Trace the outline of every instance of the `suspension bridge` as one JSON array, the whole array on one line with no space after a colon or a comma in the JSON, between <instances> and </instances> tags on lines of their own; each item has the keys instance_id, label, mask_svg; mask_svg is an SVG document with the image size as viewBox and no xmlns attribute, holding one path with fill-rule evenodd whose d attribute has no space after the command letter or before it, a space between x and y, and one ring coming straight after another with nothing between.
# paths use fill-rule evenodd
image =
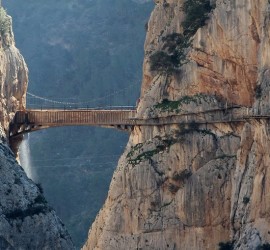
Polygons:
<instances>
[{"instance_id":1,"label":"suspension bridge","mask_svg":"<svg viewBox=\"0 0 270 250\"><path fill-rule=\"evenodd\" d=\"M46 128L64 126L95 126L110 127L125 130L131 129L131 118L135 116L135 107L128 104L132 101L129 99L135 99L138 91L133 91L140 86L136 83L131 83L131 84L119 90L105 92L103 96L98 96L88 97L86 101L80 101L76 98L53 98L40 96L29 92L27 92L27 106L26 110L21 110L17 111L13 120L10 125L9 132L9 137L14 137L18 135Z\"/></svg>"},{"instance_id":2,"label":"suspension bridge","mask_svg":"<svg viewBox=\"0 0 270 250\"><path fill-rule=\"evenodd\" d=\"M26 133L52 127L69 126L97 126L109 128L114 128L131 132L134 126L155 126L175 124L181 124L188 125L194 123L200 124L221 123L243 122L250 119L266 119L270 118L270 115L255 115L253 110L251 108L236 106L206 110L199 112L186 112L182 111L178 114L146 118L137 117L136 107L132 106L116 105L118 106L107 105L103 106L88 106L89 102L93 102L94 100L88 102L65 102L52 100L29 93L28 96L42 102L35 105L31 104L29 109L17 111L12 122L10 123L9 136L12 137ZM47 106L45 102L53 105Z\"/></svg>"}]
</instances>

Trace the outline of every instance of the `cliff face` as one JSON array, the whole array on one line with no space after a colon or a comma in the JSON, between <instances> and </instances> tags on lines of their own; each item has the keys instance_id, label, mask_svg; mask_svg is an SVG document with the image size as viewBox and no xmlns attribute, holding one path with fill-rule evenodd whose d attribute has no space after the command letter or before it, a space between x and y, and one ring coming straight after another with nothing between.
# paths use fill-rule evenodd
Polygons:
<instances>
[{"instance_id":1,"label":"cliff face","mask_svg":"<svg viewBox=\"0 0 270 250\"><path fill-rule=\"evenodd\" d=\"M16 110L25 108L25 104L26 92L28 81L28 70L26 65L22 56L18 50L15 46L15 42L14 37L12 30L12 20L10 16L8 16L2 7L0 10L0 20L1 24L0 31L0 56L1 60L0 65L0 108L0 118L1 124L5 131L7 132L10 120L12 119Z\"/></svg>"},{"instance_id":2,"label":"cliff face","mask_svg":"<svg viewBox=\"0 0 270 250\"><path fill-rule=\"evenodd\" d=\"M25 108L25 100L28 78L28 74L27 67L23 58L15 46L11 23L11 19L1 7L0 9L0 55L1 59L0 64L0 107L0 181L1 185L0 190L0 249L72 249L73 244L68 234L61 221L47 203L42 193L42 189L28 178L22 168L18 165L14 155L9 148L6 135L8 131L9 123L14 115L16 110Z\"/></svg>"},{"instance_id":3,"label":"cliff face","mask_svg":"<svg viewBox=\"0 0 270 250\"><path fill-rule=\"evenodd\" d=\"M91 228L84 249L218 249L221 242L236 249L254 249L270 242L270 204L269 200L270 174L268 170L270 141L268 119L251 119L237 122L223 122L211 124L168 125L135 127L125 151L113 176L107 200ZM144 118L176 115L187 112L194 112L201 116L204 111L224 108L224 114L232 107L249 107L251 114L258 115L269 114L269 41L270 5L267 0L238 0L196 1L207 4L199 7L195 1L189 1L189 6L185 5L183 0L156 1L156 6L150 18L145 46L145 57L141 99L137 115Z\"/></svg>"}]
</instances>

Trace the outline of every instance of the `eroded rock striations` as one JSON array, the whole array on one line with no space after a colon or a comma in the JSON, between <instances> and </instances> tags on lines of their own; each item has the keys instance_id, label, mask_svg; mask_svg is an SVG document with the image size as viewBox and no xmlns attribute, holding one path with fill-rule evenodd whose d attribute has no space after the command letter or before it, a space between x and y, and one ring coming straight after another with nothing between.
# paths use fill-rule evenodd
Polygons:
<instances>
[{"instance_id":1,"label":"eroded rock striations","mask_svg":"<svg viewBox=\"0 0 270 250\"><path fill-rule=\"evenodd\" d=\"M135 127L125 151L114 174L107 199L90 230L84 249L219 249L219 245L231 249L263 249L270 244L270 145L269 120L261 118L237 122L226 122L210 124L168 125ZM253 115L269 115L270 61L270 4L268 0L221 0L213 1L156 0L156 5L149 22L145 48L144 70L140 104L138 108L138 117L144 118L175 115L187 112L194 112L203 117L203 111L223 108L225 112L232 107L249 107Z\"/></svg>"},{"instance_id":2,"label":"eroded rock striations","mask_svg":"<svg viewBox=\"0 0 270 250\"><path fill-rule=\"evenodd\" d=\"M73 249L73 244L64 226L53 210L47 203L42 193L42 189L29 179L21 167L16 161L13 153L8 146L7 137L9 124L17 109L21 109L25 108L25 100L28 78L28 70L23 58L15 46L14 38L12 30L12 22L11 17L7 15L4 9L0 7L0 95L0 174L0 249Z\"/></svg>"},{"instance_id":3,"label":"eroded rock striations","mask_svg":"<svg viewBox=\"0 0 270 250\"><path fill-rule=\"evenodd\" d=\"M0 70L0 119L1 125L4 129L7 134L9 123L15 114L16 110L25 108L26 98L26 92L28 81L28 70L26 65L22 56L18 50L15 46L15 42L14 37L12 30L12 20L10 16L8 16L3 8L0 8L0 57L1 59Z\"/></svg>"}]
</instances>

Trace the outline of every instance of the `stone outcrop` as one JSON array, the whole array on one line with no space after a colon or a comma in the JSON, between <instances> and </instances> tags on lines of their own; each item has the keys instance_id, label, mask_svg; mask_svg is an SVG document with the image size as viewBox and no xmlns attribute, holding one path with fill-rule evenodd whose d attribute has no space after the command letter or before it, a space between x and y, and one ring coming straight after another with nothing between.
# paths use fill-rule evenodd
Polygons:
<instances>
[{"instance_id":1,"label":"stone outcrop","mask_svg":"<svg viewBox=\"0 0 270 250\"><path fill-rule=\"evenodd\" d=\"M12 20L10 16L8 16L2 7L0 10L0 20L1 24L0 33L0 56L1 60L0 67L0 118L1 124L5 131L7 133L10 120L12 119L16 110L25 108L26 98L26 92L28 81L28 70L24 60L22 56L18 50L15 45L14 35L12 31Z\"/></svg>"},{"instance_id":2,"label":"stone outcrop","mask_svg":"<svg viewBox=\"0 0 270 250\"><path fill-rule=\"evenodd\" d=\"M138 126L134 128L125 151L114 174L107 199L90 230L88 239L83 249L219 249L220 244L229 249L257 249L270 243L270 207L269 192L270 186L269 161L269 147L270 140L268 119L251 119L247 121L235 123L200 124L192 123L188 125ZM237 107L249 107L255 115L269 114L269 85L270 39L269 33L270 21L270 3L266 0L226 0L208 1L211 7L207 19L188 39L189 45L179 49L177 44L172 44L172 36L183 44L182 38L187 36L183 26L187 27L188 14L184 11L184 0L158 0L149 21L145 47L145 56L141 99L137 115L144 118L175 115L188 112L198 113L213 109ZM174 68L169 70L173 62L169 61L174 52L169 50L168 46L182 52L185 60L180 65L177 61ZM166 70L162 70L160 60L157 67L153 68L153 57L161 51L168 58Z\"/></svg>"},{"instance_id":3,"label":"stone outcrop","mask_svg":"<svg viewBox=\"0 0 270 250\"><path fill-rule=\"evenodd\" d=\"M0 8L0 101L0 192L0 249L73 249L73 244L63 224L52 209L47 203L42 192L42 188L36 185L33 181L28 178L23 170L15 159L15 156L8 146L7 136L10 122L14 115L17 109L25 109L25 99L28 80L28 72L27 67L21 54L15 46L14 38L12 30L12 22L11 17L7 15L3 8Z\"/></svg>"}]
</instances>

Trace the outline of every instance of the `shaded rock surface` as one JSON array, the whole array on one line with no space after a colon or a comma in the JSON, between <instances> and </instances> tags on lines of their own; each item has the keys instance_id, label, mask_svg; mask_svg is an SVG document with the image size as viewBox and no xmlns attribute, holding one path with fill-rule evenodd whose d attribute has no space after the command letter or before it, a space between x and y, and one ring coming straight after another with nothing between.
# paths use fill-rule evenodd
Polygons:
<instances>
[{"instance_id":1,"label":"shaded rock surface","mask_svg":"<svg viewBox=\"0 0 270 250\"><path fill-rule=\"evenodd\" d=\"M70 237L63 224L52 209L47 203L42 193L42 189L27 177L24 171L15 159L15 156L8 146L7 136L10 122L15 114L16 110L25 108L25 99L28 80L28 72L27 67L21 54L15 46L14 37L11 26L12 22L11 17L6 14L4 10L0 8L0 87L0 180L0 198L0 249L73 249L73 244Z\"/></svg>"},{"instance_id":2,"label":"shaded rock surface","mask_svg":"<svg viewBox=\"0 0 270 250\"><path fill-rule=\"evenodd\" d=\"M233 123L227 122L211 124L170 125L135 127L130 137L129 142L114 174L107 199L90 230L88 239L83 249L218 249L221 242L233 246L233 249L255 249L270 242L270 208L269 191L270 187L269 162L269 119L251 119L247 121ZM165 42L169 35L175 34L179 37L184 33L183 24L189 17L183 11L183 0L158 1L149 21L145 47L145 57L141 99L138 109L138 117L152 117L173 115L185 112L200 112L216 108L227 108L235 106L249 107L253 109L254 114L269 114L269 43L269 29L270 5L267 0L226 0L208 1L213 9L207 14L208 18L194 33L189 41L191 45L184 48L185 62L179 66L179 61L171 71L154 70L151 66L154 53L167 50ZM174 51L168 51L167 58L172 58Z\"/></svg>"}]
</instances>

